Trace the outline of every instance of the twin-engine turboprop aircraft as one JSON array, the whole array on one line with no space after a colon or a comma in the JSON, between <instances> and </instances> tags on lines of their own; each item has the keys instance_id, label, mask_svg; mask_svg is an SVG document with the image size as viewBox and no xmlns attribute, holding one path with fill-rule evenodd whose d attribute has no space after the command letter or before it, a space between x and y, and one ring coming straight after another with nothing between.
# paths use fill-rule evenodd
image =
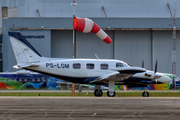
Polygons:
<instances>
[{"instance_id":1,"label":"twin-engine turboprop aircraft","mask_svg":"<svg viewBox=\"0 0 180 120\"><path fill-rule=\"evenodd\" d=\"M140 86L146 86L149 84L159 84L166 83L171 81L171 79L164 75L153 71L149 71L143 68L137 67L131 67L126 63L122 61L117 60L103 59L78 59L56 58L48 58L42 57L28 41L23 37L21 33L17 32L9 32L9 35L12 47L17 61L17 65L12 67L17 68L21 68L48 75L56 78L61 79L75 83L86 84L95 84L96 86L94 93L95 96L102 96L103 94L102 90L100 89L100 85L108 85L109 87L109 91L108 89L107 94L110 98L115 96L115 92L114 87L115 85L119 85ZM143 94L144 97L148 97L149 93L145 91Z\"/></svg>"}]
</instances>

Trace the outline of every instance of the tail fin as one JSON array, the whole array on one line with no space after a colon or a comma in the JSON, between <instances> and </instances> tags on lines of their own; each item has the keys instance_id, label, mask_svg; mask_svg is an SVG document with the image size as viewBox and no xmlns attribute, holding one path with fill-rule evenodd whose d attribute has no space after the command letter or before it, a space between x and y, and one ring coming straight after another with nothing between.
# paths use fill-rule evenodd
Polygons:
<instances>
[{"instance_id":1,"label":"tail fin","mask_svg":"<svg viewBox=\"0 0 180 120\"><path fill-rule=\"evenodd\" d=\"M8 32L10 39L11 44L13 49L16 60L18 65L31 64L29 63L39 62L40 60L41 55L37 52L35 48L24 38L26 37L23 37L21 33L17 32Z\"/></svg>"}]
</instances>

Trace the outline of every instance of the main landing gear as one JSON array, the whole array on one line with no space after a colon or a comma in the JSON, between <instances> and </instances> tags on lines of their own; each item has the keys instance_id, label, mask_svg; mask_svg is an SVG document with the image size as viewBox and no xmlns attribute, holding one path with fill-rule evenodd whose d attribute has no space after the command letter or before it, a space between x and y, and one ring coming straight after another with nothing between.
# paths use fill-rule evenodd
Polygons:
<instances>
[{"instance_id":1,"label":"main landing gear","mask_svg":"<svg viewBox=\"0 0 180 120\"><path fill-rule=\"evenodd\" d=\"M116 93L115 94L115 90L114 92L107 91L107 96L110 97L114 97Z\"/></svg>"},{"instance_id":2,"label":"main landing gear","mask_svg":"<svg viewBox=\"0 0 180 120\"><path fill-rule=\"evenodd\" d=\"M115 92L114 88L115 84L115 81L109 81L108 88L109 86L109 90L107 92L107 96L110 97L114 97L116 93Z\"/></svg>"},{"instance_id":3,"label":"main landing gear","mask_svg":"<svg viewBox=\"0 0 180 120\"><path fill-rule=\"evenodd\" d=\"M145 90L142 94L143 97L149 97L149 93L146 91Z\"/></svg>"},{"instance_id":4,"label":"main landing gear","mask_svg":"<svg viewBox=\"0 0 180 120\"><path fill-rule=\"evenodd\" d=\"M107 96L110 97L114 97L116 94L114 89L115 83L115 81L109 81L109 90L107 92ZM100 85L96 85L95 87L94 96L99 97L100 97L104 94L103 93L101 89L101 86Z\"/></svg>"},{"instance_id":5,"label":"main landing gear","mask_svg":"<svg viewBox=\"0 0 180 120\"><path fill-rule=\"evenodd\" d=\"M101 86L99 85L95 85L95 87L94 96L99 97L100 97L104 94L103 93L101 89Z\"/></svg>"},{"instance_id":6,"label":"main landing gear","mask_svg":"<svg viewBox=\"0 0 180 120\"><path fill-rule=\"evenodd\" d=\"M103 93L101 89L96 89L94 92L94 96L99 97L100 97L104 94Z\"/></svg>"}]
</instances>

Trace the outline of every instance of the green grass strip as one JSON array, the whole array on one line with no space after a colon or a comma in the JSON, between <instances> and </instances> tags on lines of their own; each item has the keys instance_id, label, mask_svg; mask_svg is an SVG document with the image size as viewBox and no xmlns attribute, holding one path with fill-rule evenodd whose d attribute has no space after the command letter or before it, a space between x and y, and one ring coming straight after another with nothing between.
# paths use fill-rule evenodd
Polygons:
<instances>
[{"instance_id":1,"label":"green grass strip","mask_svg":"<svg viewBox=\"0 0 180 120\"><path fill-rule=\"evenodd\" d=\"M60 93L54 92L9 92L11 93L7 92L2 92L1 91L0 96L63 96L61 97L66 96L72 96L71 92L58 92ZM152 97L180 97L180 92L149 92L149 96ZM117 92L116 95L116 97L142 97L142 92ZM89 93L82 92L81 94L77 93L75 93L75 96L88 97L94 97L94 93L92 92L87 92ZM107 95L107 93L105 92L103 92L103 97L106 97Z\"/></svg>"}]
</instances>

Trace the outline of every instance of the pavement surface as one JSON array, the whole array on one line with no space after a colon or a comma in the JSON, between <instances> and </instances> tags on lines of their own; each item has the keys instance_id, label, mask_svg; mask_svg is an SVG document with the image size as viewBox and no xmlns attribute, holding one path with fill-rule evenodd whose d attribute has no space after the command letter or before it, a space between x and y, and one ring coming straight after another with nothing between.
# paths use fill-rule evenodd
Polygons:
<instances>
[{"instance_id":1,"label":"pavement surface","mask_svg":"<svg viewBox=\"0 0 180 120\"><path fill-rule=\"evenodd\" d=\"M72 92L72 90L0 90L0 94L2 92L11 92L9 93L14 92ZM180 92L180 90L146 90L149 92ZM145 90L118 90L115 92L142 92ZM82 90L82 92L94 92L94 90ZM75 90L75 92L80 92L77 90ZM106 92L108 90L102 90Z\"/></svg>"},{"instance_id":2,"label":"pavement surface","mask_svg":"<svg viewBox=\"0 0 180 120\"><path fill-rule=\"evenodd\" d=\"M40 97L0 97L0 120L58 120L56 119L63 120L133 120L155 120L174 119L180 119L180 98L176 97L150 97L146 98L140 97L116 97L112 98L108 97L44 97L38 96Z\"/></svg>"}]
</instances>

